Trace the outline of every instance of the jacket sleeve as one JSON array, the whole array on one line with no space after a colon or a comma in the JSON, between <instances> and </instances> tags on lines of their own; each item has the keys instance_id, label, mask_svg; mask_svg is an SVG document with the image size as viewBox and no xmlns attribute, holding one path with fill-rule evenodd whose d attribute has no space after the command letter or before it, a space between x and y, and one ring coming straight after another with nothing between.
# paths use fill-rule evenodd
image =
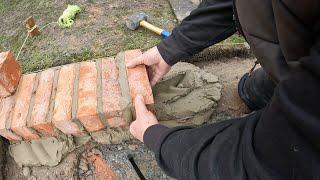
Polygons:
<instances>
[{"instance_id":1,"label":"jacket sleeve","mask_svg":"<svg viewBox=\"0 0 320 180\"><path fill-rule=\"evenodd\" d=\"M207 149L210 144L209 142L213 139L216 134L230 126L230 123L219 123L218 125L214 124L209 125L198 128L184 127L168 128L162 125L153 125L147 129L144 135L144 142L146 146L154 152L157 160L158 164L165 173L172 177L180 179L193 179L192 177L196 173L193 168L198 166L197 157L208 157L208 153ZM201 169L205 171L200 174L205 177L209 175L209 171L206 172L209 158L203 158L207 160L202 160L198 161L201 167L206 167Z\"/></svg>"},{"instance_id":2,"label":"jacket sleeve","mask_svg":"<svg viewBox=\"0 0 320 180\"><path fill-rule=\"evenodd\" d=\"M263 111L257 120L257 125L253 127L253 132L249 133L252 137L254 145L254 153L247 156L256 155L263 159L263 163L269 164L273 168L277 170L282 169L288 170L291 177L291 159L295 159L299 164L308 163L307 158L311 153L306 151L307 147L314 149L310 152L319 152L320 146L320 113L319 109L320 91L320 20L314 27L314 42L308 56L301 57L297 66L292 69L284 79L280 81L275 90L274 95L269 105ZM156 125L149 127L144 135L144 141L147 146L155 152L158 162L164 171L170 175L176 177L182 174L181 171L187 172L191 172L195 171L190 164L200 164L211 159L207 158L198 161L195 157L203 156L201 155L207 151L199 151L199 144L208 144L212 143L216 140L209 137L217 133L221 132L219 136L230 137L222 131L229 126L230 127L235 125L231 123L229 124L214 124L194 129L183 127L179 127L170 129L160 125ZM285 144L293 145L293 149L296 153L293 155L291 150ZM313 163L316 164L316 157L311 157ZM233 152L227 155L237 154L239 152ZM243 134L249 134L244 132L247 128L243 128ZM283 163L288 164L288 167L283 165ZM250 168L246 171L254 171ZM233 140L237 136L232 136ZM281 130L282 124L285 124ZM231 138L225 141L231 141ZM249 172L245 174L254 174ZM238 144L234 141L233 144ZM220 147L215 148L220 150ZM261 177L261 174L256 175ZM200 141L207 140L204 142Z\"/></svg>"},{"instance_id":3,"label":"jacket sleeve","mask_svg":"<svg viewBox=\"0 0 320 180\"><path fill-rule=\"evenodd\" d=\"M236 26L233 19L233 0L203 0L197 9L191 12L191 14L182 21L173 31L171 36L161 42L157 47L162 57L167 63L167 64L172 65L182 59L193 55L199 52L207 47L223 40L230 36L236 32Z\"/></svg>"}]
</instances>

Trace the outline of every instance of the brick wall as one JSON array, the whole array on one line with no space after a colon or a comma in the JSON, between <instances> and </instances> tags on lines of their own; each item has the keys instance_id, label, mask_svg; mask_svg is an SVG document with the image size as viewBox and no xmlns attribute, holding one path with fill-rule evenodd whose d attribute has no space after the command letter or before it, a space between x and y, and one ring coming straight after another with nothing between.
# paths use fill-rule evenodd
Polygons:
<instances>
[{"instance_id":1,"label":"brick wall","mask_svg":"<svg viewBox=\"0 0 320 180\"><path fill-rule=\"evenodd\" d=\"M153 105L153 97L147 74L146 68L143 64L132 69L125 69L125 62L141 54L141 50L132 50L117 54L117 58L104 58L93 61L82 62L48 69L41 72L22 75L20 81L15 79L7 82L18 85L16 92L11 96L2 99L0 103L0 135L12 141L28 140L51 136L57 136L61 133L75 135L77 136L101 130L107 127L128 127L132 119L132 101L137 94L143 94L149 107ZM2 83L2 74L8 74L5 69L0 69L0 95L8 96L14 92L16 88L1 88ZM8 56L8 52L6 56L0 54L0 60ZM20 69L16 67L16 74L20 75ZM4 89L11 89L7 91L1 91Z\"/></svg>"}]
</instances>

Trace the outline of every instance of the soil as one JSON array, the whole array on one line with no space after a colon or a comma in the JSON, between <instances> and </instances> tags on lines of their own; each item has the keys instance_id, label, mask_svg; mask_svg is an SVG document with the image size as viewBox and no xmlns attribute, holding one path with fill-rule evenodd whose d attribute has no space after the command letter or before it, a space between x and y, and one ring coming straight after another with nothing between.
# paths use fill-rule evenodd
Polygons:
<instances>
[{"instance_id":1,"label":"soil","mask_svg":"<svg viewBox=\"0 0 320 180\"><path fill-rule=\"evenodd\" d=\"M101 57L106 57L114 55L121 51L138 48L143 49L147 49L159 43L161 39L157 35L140 27L137 31L130 31L125 25L126 18L135 12L144 12L149 15L149 21L156 25L171 31L176 24L176 20L170 8L170 4L166 1L160 0L107 0L109 1L99 0L95 1L87 0L72 1L66 0L55 0L51 1L37 0L33 1L25 0L5 0L0 2L0 51L13 50L16 57L26 35L26 29L24 25L24 20L31 15L35 18L37 25L41 27L50 22L57 21L59 17L66 8L68 4L75 4L81 7L82 11L77 15L74 23L71 28L62 28L57 25L51 25L42 31L41 35L34 38L29 38L19 58L20 63L24 72L34 71L54 66Z\"/></svg>"},{"instance_id":2,"label":"soil","mask_svg":"<svg viewBox=\"0 0 320 180\"><path fill-rule=\"evenodd\" d=\"M221 59L214 61L207 61L194 63L199 67L218 76L221 84L223 85L222 91L222 95L212 119L217 121L222 118L242 116L251 112L250 111L247 106L243 103L238 94L238 83L241 77L246 73L254 66L255 58L243 59L235 57L230 59Z\"/></svg>"}]
</instances>

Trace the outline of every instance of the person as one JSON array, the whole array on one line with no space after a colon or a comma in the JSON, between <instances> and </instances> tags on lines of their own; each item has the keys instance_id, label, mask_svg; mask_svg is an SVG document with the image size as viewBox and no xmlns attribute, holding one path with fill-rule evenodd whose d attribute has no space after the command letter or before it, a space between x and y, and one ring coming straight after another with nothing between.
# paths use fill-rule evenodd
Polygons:
<instances>
[{"instance_id":1,"label":"person","mask_svg":"<svg viewBox=\"0 0 320 180\"><path fill-rule=\"evenodd\" d=\"M320 0L234 0L204 0L197 8L174 29L172 35L140 56L128 62L126 67L131 68L139 64L144 64L148 66L151 85L155 85L170 69L175 63L227 38L238 30L245 38L263 69L258 70L257 75L245 75L239 85L239 94L247 97L242 97L247 104L251 104L254 112L245 117L237 118L203 126L198 128L186 127L168 128L159 124L155 116L145 106L143 97L139 95L135 98L136 119L130 126L130 132L154 152L159 165L165 173L178 179L282 179L320 179L320 65ZM259 94L268 96L258 99ZM268 91L263 90L266 84Z\"/></svg>"}]
</instances>

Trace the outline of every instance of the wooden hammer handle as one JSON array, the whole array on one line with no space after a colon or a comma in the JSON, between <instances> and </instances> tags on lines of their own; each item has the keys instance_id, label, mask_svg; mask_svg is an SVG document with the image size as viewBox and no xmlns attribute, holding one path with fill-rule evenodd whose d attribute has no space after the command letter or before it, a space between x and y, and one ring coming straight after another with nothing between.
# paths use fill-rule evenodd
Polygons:
<instances>
[{"instance_id":1,"label":"wooden hammer handle","mask_svg":"<svg viewBox=\"0 0 320 180\"><path fill-rule=\"evenodd\" d=\"M161 34L163 30L164 29L161 29L151 24L146 21L142 20L141 22L140 20L140 26L144 27L154 32L159 35L161 35Z\"/></svg>"}]
</instances>

